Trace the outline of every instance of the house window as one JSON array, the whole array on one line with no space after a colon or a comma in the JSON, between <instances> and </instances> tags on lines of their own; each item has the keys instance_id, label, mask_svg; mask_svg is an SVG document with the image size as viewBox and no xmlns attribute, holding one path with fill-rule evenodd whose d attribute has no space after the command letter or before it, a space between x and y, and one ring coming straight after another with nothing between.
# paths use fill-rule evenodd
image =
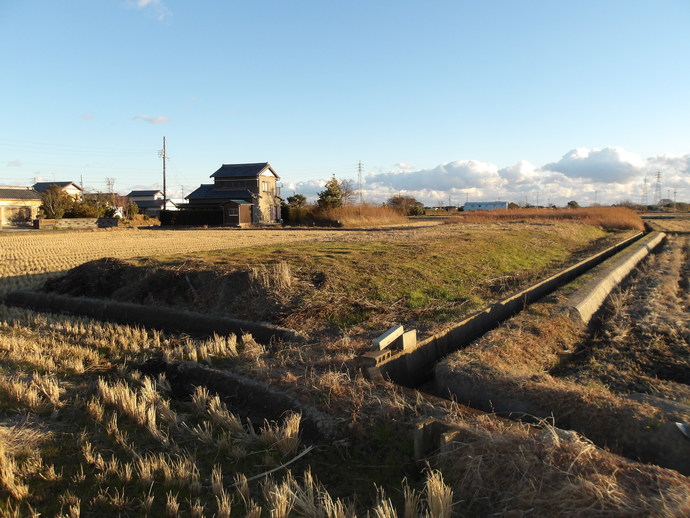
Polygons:
<instances>
[{"instance_id":1,"label":"house window","mask_svg":"<svg viewBox=\"0 0 690 518\"><path fill-rule=\"evenodd\" d=\"M236 208L228 208L228 212L227 215L230 216L237 216L238 214L238 209Z\"/></svg>"},{"instance_id":2,"label":"house window","mask_svg":"<svg viewBox=\"0 0 690 518\"><path fill-rule=\"evenodd\" d=\"M268 186L268 182L266 181L262 181L261 183L262 187L262 191L264 192L268 192L269 188Z\"/></svg>"}]
</instances>

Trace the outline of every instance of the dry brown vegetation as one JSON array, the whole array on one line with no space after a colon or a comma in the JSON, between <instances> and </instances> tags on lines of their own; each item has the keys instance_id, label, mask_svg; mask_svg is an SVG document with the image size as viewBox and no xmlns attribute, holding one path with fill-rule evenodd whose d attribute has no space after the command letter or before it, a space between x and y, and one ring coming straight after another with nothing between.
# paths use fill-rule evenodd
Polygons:
<instances>
[{"instance_id":1,"label":"dry brown vegetation","mask_svg":"<svg viewBox=\"0 0 690 518\"><path fill-rule=\"evenodd\" d=\"M0 306L0 516L92 516L378 516L490 516L514 511L516 515L682 516L688 513L689 481L675 472L621 459L579 438L546 426L543 436L535 435L527 425L506 422L491 415L475 415L450 402L428 399L394 386L375 386L354 368L354 360L366 344L353 336L354 325L345 323L325 340L306 343L259 343L250 336L189 337L138 327L108 324L75 317L41 314ZM276 296L305 282L300 269L311 261L327 273L331 291L340 295L321 308L343 305L378 279L381 294L399 289L386 275L399 263L408 268L420 261L420 273L448 271L469 286L481 286L486 297L516 286L502 277L537 273L575 259L583 250L609 242L601 231L573 223L550 225L478 224L402 230L317 233L305 237L280 231L198 231L216 242L183 244L187 231L172 233L178 242L164 252L220 249L223 239L233 247L232 236L284 239L279 247L234 248L234 253L211 252L199 257L211 270L244 263L247 282L254 297ZM263 383L327 414L338 424L338 440L306 439L303 432L304 415L289 413L274 421L249 423L239 407L200 384L181 396L175 379L143 374L137 368L150 358L171 363L190 361L233 372ZM452 448L416 463L412 453L411 429L418 420L438 416L454 424L459 432ZM442 294L437 286L424 297L412 296L420 323L441 308L458 283ZM116 253L126 257L127 232L49 235L74 239L91 259L107 247L91 249L90 236L123 236L123 243L112 243ZM34 248L36 271L55 271L48 264L60 251ZM191 259L168 256L160 258L157 266L177 268ZM366 279L351 292L343 289L342 278L355 279L365 271ZM405 271L402 286L434 280ZM2 248L3 256L29 261L22 251ZM556 255L545 255L544 240L562 247ZM319 245L287 245L288 240L323 240ZM2 262L3 274L16 277L17 266ZM378 320L368 332L376 334L387 321ZM249 262L265 254L281 260ZM65 252L66 262L77 261L77 252ZM462 243L460 248L445 247L450 238ZM146 240L137 235L139 251L147 249ZM394 307L399 297L378 302ZM568 334L560 324L553 337ZM151 250L164 245L153 236ZM402 255L385 255L390 248Z\"/></svg>"},{"instance_id":2,"label":"dry brown vegetation","mask_svg":"<svg viewBox=\"0 0 690 518\"><path fill-rule=\"evenodd\" d=\"M329 209L319 209L315 217L337 222L341 225L347 228L356 228L389 225L399 225L408 223L408 218L403 215L399 212L387 206L364 204L359 205L346 205L341 207Z\"/></svg>"},{"instance_id":3,"label":"dry brown vegetation","mask_svg":"<svg viewBox=\"0 0 690 518\"><path fill-rule=\"evenodd\" d=\"M644 224L640 216L634 211L626 207L592 207L590 208L568 209L518 209L483 211L473 211L454 215L450 221L457 220L467 223L479 223L523 220L552 222L565 221L575 221L605 229L621 229L644 230Z\"/></svg>"}]
</instances>

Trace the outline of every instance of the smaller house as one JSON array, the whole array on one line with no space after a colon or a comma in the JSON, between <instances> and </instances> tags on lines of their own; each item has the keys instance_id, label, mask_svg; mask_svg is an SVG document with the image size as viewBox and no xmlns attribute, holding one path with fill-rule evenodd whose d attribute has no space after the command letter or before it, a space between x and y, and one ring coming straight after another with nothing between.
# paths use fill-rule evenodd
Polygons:
<instances>
[{"instance_id":1,"label":"smaller house","mask_svg":"<svg viewBox=\"0 0 690 518\"><path fill-rule=\"evenodd\" d=\"M137 191L132 191L126 196L129 200L134 202L138 206L140 214L144 214L151 217L160 217L160 210L177 210L177 205L169 199L164 201L162 191L158 190L135 190Z\"/></svg>"},{"instance_id":2,"label":"smaller house","mask_svg":"<svg viewBox=\"0 0 690 518\"><path fill-rule=\"evenodd\" d=\"M223 204L224 218L224 224L239 227L252 225L252 212L253 204L245 200L230 200Z\"/></svg>"},{"instance_id":3,"label":"smaller house","mask_svg":"<svg viewBox=\"0 0 690 518\"><path fill-rule=\"evenodd\" d=\"M0 186L0 226L7 225L12 225L16 226L26 224L37 218L38 209L42 203L41 194L31 187Z\"/></svg>"},{"instance_id":4,"label":"smaller house","mask_svg":"<svg viewBox=\"0 0 690 518\"><path fill-rule=\"evenodd\" d=\"M73 182L69 181L63 181L57 182L38 182L33 185L33 189L40 193L42 193L47 190L50 186L54 185L58 186L61 190L71 196L75 200L81 200L83 197L83 190L80 186Z\"/></svg>"},{"instance_id":5,"label":"smaller house","mask_svg":"<svg viewBox=\"0 0 690 518\"><path fill-rule=\"evenodd\" d=\"M494 201L492 202L466 202L463 207L464 211L485 210L508 209L508 202L504 201Z\"/></svg>"}]
</instances>

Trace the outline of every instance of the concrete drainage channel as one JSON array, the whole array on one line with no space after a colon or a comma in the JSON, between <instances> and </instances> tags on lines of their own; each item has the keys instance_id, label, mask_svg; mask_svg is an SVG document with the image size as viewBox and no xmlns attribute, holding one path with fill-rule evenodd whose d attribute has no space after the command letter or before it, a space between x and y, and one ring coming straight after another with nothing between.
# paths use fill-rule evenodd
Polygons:
<instances>
[{"instance_id":1,"label":"concrete drainage channel","mask_svg":"<svg viewBox=\"0 0 690 518\"><path fill-rule=\"evenodd\" d=\"M464 347L522 310L525 306L542 298L606 261L611 259L589 283L570 297L570 303L564 308L586 324L614 287L623 280L642 259L663 241L665 233L652 232L648 234L637 234L554 275L528 288L501 300L471 315L447 330L417 343L415 330L405 331L400 325L392 328L372 342L375 350L365 353L361 358L362 368L371 380L389 380L397 384L412 388L417 387L431 379L435 364L445 356Z\"/></svg>"},{"instance_id":2,"label":"concrete drainage channel","mask_svg":"<svg viewBox=\"0 0 690 518\"><path fill-rule=\"evenodd\" d=\"M474 409L512 418L553 419L552 410L539 413L538 399L530 399L531 393L492 391L490 382L487 389L463 371L450 369L443 363L435 378L432 377L439 361L454 352L462 349L520 311L529 304L566 285L566 301L555 310L578 326L586 326L612 290L651 252L663 242L666 235L657 231L626 241L602 253L470 316L446 332L416 343L414 330L405 332L400 326L389 330L373 342L374 350L361 357L363 369L370 379L383 383L390 381L409 388L417 387L433 394L450 396L460 402L471 402ZM689 424L676 422L672 419L651 427L644 424L609 434L615 441L611 442L591 435L596 444L616 444L619 452L629 458L635 458L677 470L686 474L690 473L690 445L686 431ZM434 420L419 424L415 434L415 451L418 456L445 449L456 434L452 425ZM507 376L490 368L482 374L488 380ZM575 419L571 424L579 431L589 438L588 427ZM637 422L624 412L625 423L620 421L621 428ZM569 418L561 419L556 410L556 427L562 421L569 428ZM632 415L634 409L623 402L620 407ZM577 284L571 281L588 271ZM594 401L593 405L604 408L603 403ZM528 384L537 384L539 380L528 380ZM616 417L608 416L609 421L616 422Z\"/></svg>"}]
</instances>

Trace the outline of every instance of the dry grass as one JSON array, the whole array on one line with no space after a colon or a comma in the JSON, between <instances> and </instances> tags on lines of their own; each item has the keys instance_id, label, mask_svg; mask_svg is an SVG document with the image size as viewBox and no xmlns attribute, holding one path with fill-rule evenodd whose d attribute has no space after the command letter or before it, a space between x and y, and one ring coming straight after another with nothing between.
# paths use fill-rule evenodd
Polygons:
<instances>
[{"instance_id":1,"label":"dry grass","mask_svg":"<svg viewBox=\"0 0 690 518\"><path fill-rule=\"evenodd\" d=\"M609 230L644 230L644 224L640 216L634 211L625 207L591 207L593 208L569 209L519 209L484 211L472 211L456 215L449 219L448 222L477 223L515 221L525 221L523 220L548 222L573 221Z\"/></svg>"},{"instance_id":2,"label":"dry grass","mask_svg":"<svg viewBox=\"0 0 690 518\"><path fill-rule=\"evenodd\" d=\"M591 517L616 516L686 516L690 508L690 481L673 471L630 463L594 446L573 432L564 432L546 425L542 434L536 436L524 425L502 426L491 432L459 423L458 433L449 451L439 456L436 463L444 472L453 474L452 486L462 515L481 516L498 515L511 511L516 515Z\"/></svg>"},{"instance_id":3,"label":"dry grass","mask_svg":"<svg viewBox=\"0 0 690 518\"><path fill-rule=\"evenodd\" d=\"M314 216L317 219L323 219L339 223L342 227L353 228L371 227L385 225L403 225L409 222L408 218L388 206L382 206L366 204L360 205L347 205L338 208L322 210L316 210Z\"/></svg>"}]
</instances>

